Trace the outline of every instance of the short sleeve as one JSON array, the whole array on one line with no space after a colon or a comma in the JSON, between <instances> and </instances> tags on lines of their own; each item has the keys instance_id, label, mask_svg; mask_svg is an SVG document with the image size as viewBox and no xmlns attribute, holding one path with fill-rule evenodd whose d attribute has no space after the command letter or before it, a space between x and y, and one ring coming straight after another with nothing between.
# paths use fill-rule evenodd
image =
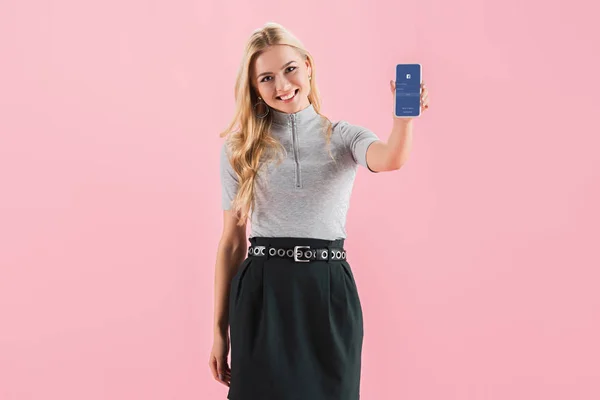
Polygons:
<instances>
[{"instance_id":1,"label":"short sleeve","mask_svg":"<svg viewBox=\"0 0 600 400\"><path fill-rule=\"evenodd\" d=\"M231 203L237 194L239 182L237 176L230 163L225 142L221 147L220 158L220 175L222 191L222 207L225 211L231 208Z\"/></svg>"},{"instance_id":2,"label":"short sleeve","mask_svg":"<svg viewBox=\"0 0 600 400\"><path fill-rule=\"evenodd\" d=\"M367 168L372 172L379 172L377 171L373 171L368 165L366 159L367 148L374 142L380 140L378 136L373 132L366 128L361 126L351 124L348 122L343 120L338 122L338 128L343 139L350 151L355 162Z\"/></svg>"}]
</instances>

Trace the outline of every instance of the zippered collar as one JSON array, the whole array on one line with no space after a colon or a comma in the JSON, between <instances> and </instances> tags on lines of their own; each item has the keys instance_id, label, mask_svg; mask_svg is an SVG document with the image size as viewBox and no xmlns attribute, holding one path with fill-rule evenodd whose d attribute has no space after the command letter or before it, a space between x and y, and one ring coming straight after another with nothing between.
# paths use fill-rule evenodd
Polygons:
<instances>
[{"instance_id":1,"label":"zippered collar","mask_svg":"<svg viewBox=\"0 0 600 400\"><path fill-rule=\"evenodd\" d=\"M305 108L295 113L287 113L279 111L273 108L270 108L270 112L272 113L272 123L279 125L287 126L292 124L292 122L297 126L301 126L315 121L320 119L320 115L317 113L312 104L308 104L310 105Z\"/></svg>"}]
</instances>

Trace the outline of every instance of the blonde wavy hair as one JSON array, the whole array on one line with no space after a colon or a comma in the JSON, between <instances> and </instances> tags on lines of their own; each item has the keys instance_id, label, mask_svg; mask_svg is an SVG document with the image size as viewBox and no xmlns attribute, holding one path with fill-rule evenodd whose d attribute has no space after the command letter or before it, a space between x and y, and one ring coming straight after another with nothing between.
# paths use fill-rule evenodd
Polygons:
<instances>
[{"instance_id":1,"label":"blonde wavy hair","mask_svg":"<svg viewBox=\"0 0 600 400\"><path fill-rule=\"evenodd\" d=\"M321 102L316 82L316 70L313 58L303 45L294 35L279 24L270 21L261 28L253 31L245 47L244 55L238 70L234 91L235 99L235 111L233 119L224 132L220 133L220 137L228 136L226 140L229 156L229 160L238 178L239 184L236 196L232 203L231 208L239 220L237 224L241 227L250 215L254 205L254 186L257 174L263 162L269 161L277 153L280 157L279 164L284 159L280 158L286 151L282 144L270 134L273 113L269 112L265 118L257 117L254 110L254 105L258 100L259 95L257 89L251 85L255 61L265 50L274 45L287 45L293 47L304 59L309 61L311 68L310 92L308 96L309 101L323 121L325 138L330 156L335 160L331 152L330 145L332 130L332 122L320 112Z\"/></svg>"}]
</instances>

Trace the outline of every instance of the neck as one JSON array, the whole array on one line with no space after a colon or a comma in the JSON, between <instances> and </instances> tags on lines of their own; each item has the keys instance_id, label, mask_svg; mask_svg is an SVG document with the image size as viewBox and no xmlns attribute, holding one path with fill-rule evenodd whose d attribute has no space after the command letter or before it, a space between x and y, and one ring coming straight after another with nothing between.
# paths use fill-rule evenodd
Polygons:
<instances>
[{"instance_id":1,"label":"neck","mask_svg":"<svg viewBox=\"0 0 600 400\"><path fill-rule=\"evenodd\" d=\"M274 124L283 125L287 125L292 123L299 124L303 124L314 120L320 116L316 111L310 102L309 105L303 109L299 111L292 113L287 113L271 108L270 111L272 114L272 120Z\"/></svg>"}]
</instances>

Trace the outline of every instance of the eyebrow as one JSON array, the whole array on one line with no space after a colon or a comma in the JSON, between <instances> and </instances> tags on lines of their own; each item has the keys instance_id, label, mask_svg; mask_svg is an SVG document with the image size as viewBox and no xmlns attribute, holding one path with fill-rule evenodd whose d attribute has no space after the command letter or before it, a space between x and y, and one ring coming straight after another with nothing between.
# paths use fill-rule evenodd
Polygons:
<instances>
[{"instance_id":1,"label":"eyebrow","mask_svg":"<svg viewBox=\"0 0 600 400\"><path fill-rule=\"evenodd\" d=\"M260 74L259 74L256 79L259 79L261 76L271 74L271 72L265 72ZM295 62L295 60L291 60L293 61L290 61L284 65L281 69L284 69L285 68L290 64L294 62Z\"/></svg>"}]
</instances>

